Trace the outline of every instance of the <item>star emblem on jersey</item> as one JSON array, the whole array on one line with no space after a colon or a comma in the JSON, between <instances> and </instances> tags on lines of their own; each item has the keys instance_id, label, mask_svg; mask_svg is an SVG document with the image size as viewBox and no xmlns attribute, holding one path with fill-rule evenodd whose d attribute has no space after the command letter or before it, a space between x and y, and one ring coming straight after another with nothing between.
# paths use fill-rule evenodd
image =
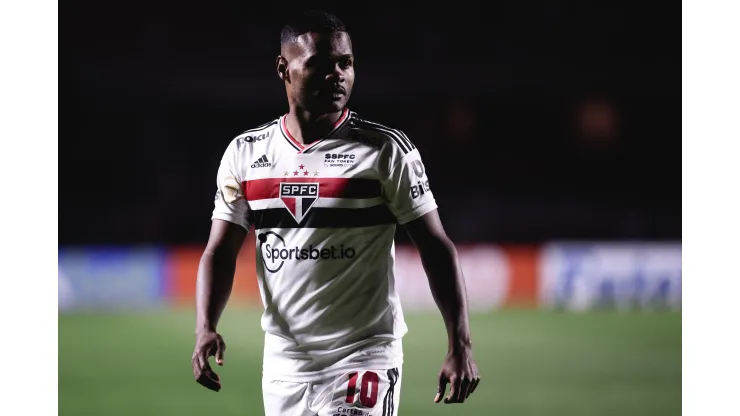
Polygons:
<instances>
[{"instance_id":1,"label":"star emblem on jersey","mask_svg":"<svg viewBox=\"0 0 740 416\"><path fill-rule=\"evenodd\" d=\"M298 224L300 224L316 201L319 195L319 183L314 183L298 182L294 183L290 182L280 182L279 197L288 211L289 211Z\"/></svg>"},{"instance_id":2,"label":"star emblem on jersey","mask_svg":"<svg viewBox=\"0 0 740 416\"><path fill-rule=\"evenodd\" d=\"M310 174L309 170L302 164L301 165L297 167L299 168L292 172L292 176L297 177L305 176L309 176ZM314 176L318 176L319 172L315 170L314 175ZM286 171L284 175L285 176L289 176L288 171Z\"/></svg>"}]
</instances>

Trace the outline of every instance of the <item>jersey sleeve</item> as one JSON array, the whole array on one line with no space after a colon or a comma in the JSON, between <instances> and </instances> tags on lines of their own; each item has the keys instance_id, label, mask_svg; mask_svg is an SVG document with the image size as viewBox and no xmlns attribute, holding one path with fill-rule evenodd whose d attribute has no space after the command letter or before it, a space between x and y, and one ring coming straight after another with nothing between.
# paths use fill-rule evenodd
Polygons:
<instances>
[{"instance_id":1,"label":"jersey sleeve","mask_svg":"<svg viewBox=\"0 0 740 416\"><path fill-rule=\"evenodd\" d=\"M398 146L392 146L392 150L388 152L388 164L390 169L386 179L383 184L383 193L390 210L400 224L404 224L420 217L438 207L431 191L429 179L419 151L415 148L407 152Z\"/></svg>"},{"instance_id":2,"label":"jersey sleeve","mask_svg":"<svg viewBox=\"0 0 740 416\"><path fill-rule=\"evenodd\" d=\"M233 141L226 150L222 158L217 174L217 190L214 202L214 209L212 215L212 219L218 219L228 221L232 223L240 225L248 231L250 224L250 219L248 204L243 192L241 176L239 170L239 164L236 141Z\"/></svg>"}]
</instances>

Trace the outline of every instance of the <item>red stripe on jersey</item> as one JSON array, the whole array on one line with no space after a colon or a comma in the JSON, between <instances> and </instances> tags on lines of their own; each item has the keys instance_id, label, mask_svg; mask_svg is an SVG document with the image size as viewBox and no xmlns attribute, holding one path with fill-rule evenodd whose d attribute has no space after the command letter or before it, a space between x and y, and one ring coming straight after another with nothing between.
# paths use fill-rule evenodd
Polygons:
<instances>
[{"instance_id":1,"label":"red stripe on jersey","mask_svg":"<svg viewBox=\"0 0 740 416\"><path fill-rule=\"evenodd\" d=\"M289 139L297 146L302 150L304 149L304 146L292 136L287 127L287 123L286 122L287 118L287 114L282 120L282 126L284 131L288 138Z\"/></svg>"},{"instance_id":2,"label":"red stripe on jersey","mask_svg":"<svg viewBox=\"0 0 740 416\"><path fill-rule=\"evenodd\" d=\"M249 201L275 198L279 198L280 186L281 183L319 183L319 197L332 198L365 199L381 196L380 184L376 179L355 178L302 178L298 177L292 178L287 178L268 178L251 180L243 182L244 193Z\"/></svg>"},{"instance_id":3,"label":"red stripe on jersey","mask_svg":"<svg viewBox=\"0 0 740 416\"><path fill-rule=\"evenodd\" d=\"M343 124L342 123L347 117L349 113L349 109L345 108L342 114L335 124L334 123L333 129L336 129L339 125Z\"/></svg>"}]
</instances>

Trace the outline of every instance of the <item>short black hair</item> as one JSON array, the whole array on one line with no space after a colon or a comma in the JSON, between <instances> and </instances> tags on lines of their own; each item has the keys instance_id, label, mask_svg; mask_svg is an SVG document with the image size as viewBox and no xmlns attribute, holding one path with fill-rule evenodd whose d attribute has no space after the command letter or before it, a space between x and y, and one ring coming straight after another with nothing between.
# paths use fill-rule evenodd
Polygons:
<instances>
[{"instance_id":1,"label":"short black hair","mask_svg":"<svg viewBox=\"0 0 740 416\"><path fill-rule=\"evenodd\" d=\"M283 27L281 33L281 45L294 41L298 37L306 33L313 32L324 32L328 33L339 32L348 32L344 24L340 19L333 15L322 11L314 10L308 10L292 17L288 21Z\"/></svg>"}]
</instances>

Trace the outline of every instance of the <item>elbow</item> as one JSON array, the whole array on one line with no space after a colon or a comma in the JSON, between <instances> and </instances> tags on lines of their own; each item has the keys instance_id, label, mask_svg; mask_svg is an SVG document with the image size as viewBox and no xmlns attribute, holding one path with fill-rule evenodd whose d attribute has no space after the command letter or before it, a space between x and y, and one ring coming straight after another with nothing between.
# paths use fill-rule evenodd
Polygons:
<instances>
[{"instance_id":1,"label":"elbow","mask_svg":"<svg viewBox=\"0 0 740 416\"><path fill-rule=\"evenodd\" d=\"M204 251L201 257L201 263L220 264L224 263L231 264L231 263L235 264L238 256L238 251L232 250L222 245L218 245L214 246L208 246Z\"/></svg>"},{"instance_id":2,"label":"elbow","mask_svg":"<svg viewBox=\"0 0 740 416\"><path fill-rule=\"evenodd\" d=\"M453 242L445 235L439 235L429 239L418 246L421 257L436 258L434 257L445 258L457 258L457 251Z\"/></svg>"}]
</instances>

